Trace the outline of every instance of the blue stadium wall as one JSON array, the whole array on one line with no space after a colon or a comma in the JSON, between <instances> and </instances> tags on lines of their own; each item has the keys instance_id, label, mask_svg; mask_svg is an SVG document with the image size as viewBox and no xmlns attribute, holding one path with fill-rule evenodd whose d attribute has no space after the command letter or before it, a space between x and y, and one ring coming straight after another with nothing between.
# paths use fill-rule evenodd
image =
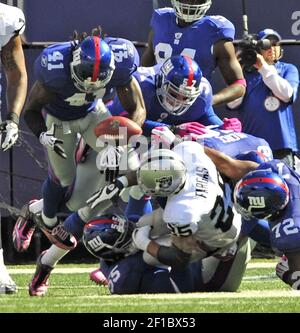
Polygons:
<instances>
[{"instance_id":1,"label":"blue stadium wall","mask_svg":"<svg viewBox=\"0 0 300 333\"><path fill-rule=\"evenodd\" d=\"M150 20L153 8L161 7L169 5L169 1L165 0L76 0L34 0L16 1L10 0L9 4L23 6L27 21L27 27L25 37L28 42L46 41L63 41L70 38L74 29L80 32L85 31L89 32L92 28L100 24L109 35L127 38L134 41L143 42L147 41ZM42 180L46 175L45 163L41 147L38 143L37 139L27 134L21 135L26 141L13 149L12 156L7 153L0 152L0 200L19 208L28 200L35 197L40 197L40 191ZM278 31L284 39L300 39L300 9L299 0L247 0L246 5L249 22L249 30L254 33L266 27L270 27ZM242 12L242 0L213 0L213 5L207 14L223 15L233 22L236 28L236 39L240 39L243 33ZM300 46L284 46L285 51L284 60L295 64L300 70ZM30 87L34 79L32 67L35 58L41 50L35 49L26 49L25 51ZM222 81L217 71L213 78L212 84L215 91L222 87ZM294 108L294 113L298 131L300 136L299 126L300 98ZM215 110L222 116L227 115L226 111L221 107ZM27 133L30 132L22 120L21 129ZM10 170L14 176L9 177ZM7 215L7 210L2 212ZM139 48L141 54L143 49ZM3 112L5 115L5 104Z\"/></svg>"}]
</instances>

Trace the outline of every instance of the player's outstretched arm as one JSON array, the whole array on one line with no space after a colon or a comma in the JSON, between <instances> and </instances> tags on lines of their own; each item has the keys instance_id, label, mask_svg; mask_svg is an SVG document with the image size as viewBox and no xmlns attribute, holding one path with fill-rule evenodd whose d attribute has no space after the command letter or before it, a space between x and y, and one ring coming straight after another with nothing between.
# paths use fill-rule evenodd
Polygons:
<instances>
[{"instance_id":1,"label":"player's outstretched arm","mask_svg":"<svg viewBox=\"0 0 300 333\"><path fill-rule=\"evenodd\" d=\"M129 83L123 86L117 87L117 93L121 103L123 107L129 114L129 118L135 122L136 122L141 128L146 118L146 109L141 89L137 80L133 76Z\"/></svg>"},{"instance_id":2,"label":"player's outstretched arm","mask_svg":"<svg viewBox=\"0 0 300 333\"><path fill-rule=\"evenodd\" d=\"M251 171L256 169L258 165L257 163L250 161L244 161L236 160L227 155L216 150L208 147L204 147L205 152L210 158L214 163L219 171L228 177L232 179L237 180L241 179L244 175Z\"/></svg>"}]
</instances>

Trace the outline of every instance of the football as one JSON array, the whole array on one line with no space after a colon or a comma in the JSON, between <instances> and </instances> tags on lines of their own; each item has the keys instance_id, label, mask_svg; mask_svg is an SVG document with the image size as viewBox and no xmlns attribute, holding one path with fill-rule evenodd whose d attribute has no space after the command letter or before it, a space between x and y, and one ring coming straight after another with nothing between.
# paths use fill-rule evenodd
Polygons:
<instances>
[{"instance_id":1,"label":"football","mask_svg":"<svg viewBox=\"0 0 300 333\"><path fill-rule=\"evenodd\" d=\"M132 136L137 135L141 135L142 131L141 127L133 121L125 117L119 116L112 116L99 123L94 130L96 137L100 137L102 136L104 140L115 139L122 140L126 139L127 141Z\"/></svg>"}]
</instances>

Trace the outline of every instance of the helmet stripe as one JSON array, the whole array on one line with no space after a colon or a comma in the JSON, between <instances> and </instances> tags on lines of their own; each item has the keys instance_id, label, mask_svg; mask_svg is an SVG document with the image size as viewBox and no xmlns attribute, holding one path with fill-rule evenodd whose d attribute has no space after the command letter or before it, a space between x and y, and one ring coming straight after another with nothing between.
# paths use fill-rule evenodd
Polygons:
<instances>
[{"instance_id":1,"label":"helmet stripe","mask_svg":"<svg viewBox=\"0 0 300 333\"><path fill-rule=\"evenodd\" d=\"M191 58L187 56L184 56L185 60L188 62L189 68L189 72L187 85L190 86L192 86L194 78L194 74L193 65L192 67L193 63L193 62Z\"/></svg>"},{"instance_id":2,"label":"helmet stripe","mask_svg":"<svg viewBox=\"0 0 300 333\"><path fill-rule=\"evenodd\" d=\"M239 184L238 189L242 186L247 185L254 183L264 182L267 183L271 183L279 186L288 193L289 193L289 189L288 188L284 183L280 183L273 179L272 178L256 177L257 178L247 179L243 181Z\"/></svg>"},{"instance_id":3,"label":"helmet stripe","mask_svg":"<svg viewBox=\"0 0 300 333\"><path fill-rule=\"evenodd\" d=\"M100 38L95 36L93 38L94 42L95 54L95 60L93 68L93 73L92 80L94 83L97 79L99 75L100 67L100 49L101 47Z\"/></svg>"},{"instance_id":4,"label":"helmet stripe","mask_svg":"<svg viewBox=\"0 0 300 333\"><path fill-rule=\"evenodd\" d=\"M100 224L114 224L114 221L110 219L97 219L99 220L94 220L90 222L85 225L86 226L88 227L89 226Z\"/></svg>"}]
</instances>

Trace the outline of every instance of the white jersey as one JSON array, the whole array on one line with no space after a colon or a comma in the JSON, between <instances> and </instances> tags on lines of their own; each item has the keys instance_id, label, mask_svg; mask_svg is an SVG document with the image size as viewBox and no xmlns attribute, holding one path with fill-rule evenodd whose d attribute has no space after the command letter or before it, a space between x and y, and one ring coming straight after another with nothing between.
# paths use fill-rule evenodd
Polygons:
<instances>
[{"instance_id":1,"label":"white jersey","mask_svg":"<svg viewBox=\"0 0 300 333\"><path fill-rule=\"evenodd\" d=\"M163 219L171 228L173 232L179 236L187 236L193 234L197 243L203 243L213 250L229 246L236 241L240 231L241 223L241 219L234 209L232 199L232 190L229 184L224 183L213 162L204 152L202 147L198 142L185 141L175 146L173 151L181 157L187 168L187 179L184 188L177 194L169 197L163 214Z\"/></svg>"},{"instance_id":2,"label":"white jersey","mask_svg":"<svg viewBox=\"0 0 300 333\"><path fill-rule=\"evenodd\" d=\"M25 19L24 14L21 9L1 3L0 4L0 50L6 45L13 36L18 35L23 33L25 29Z\"/></svg>"}]
</instances>

